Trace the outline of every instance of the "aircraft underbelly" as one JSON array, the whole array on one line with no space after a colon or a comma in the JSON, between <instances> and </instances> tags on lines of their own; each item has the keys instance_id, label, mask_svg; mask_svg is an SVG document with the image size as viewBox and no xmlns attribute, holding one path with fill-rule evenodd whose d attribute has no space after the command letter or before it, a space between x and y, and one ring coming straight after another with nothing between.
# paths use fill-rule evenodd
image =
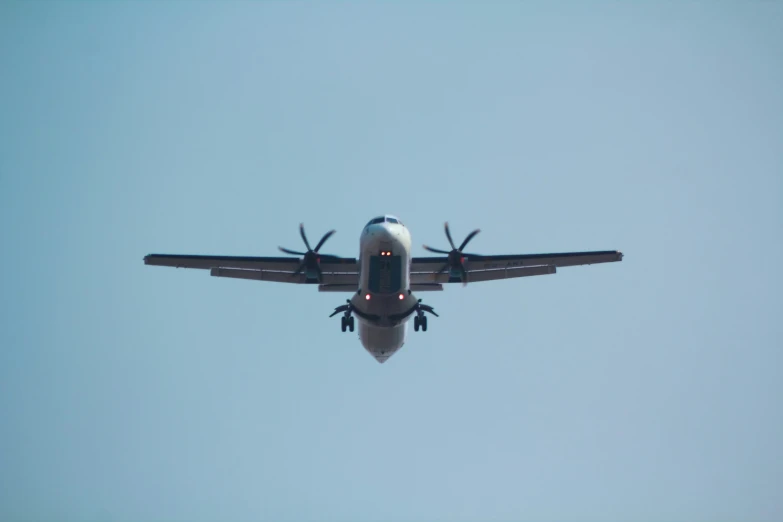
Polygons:
<instances>
[{"instance_id":1,"label":"aircraft underbelly","mask_svg":"<svg viewBox=\"0 0 783 522\"><path fill-rule=\"evenodd\" d=\"M378 327L360 321L358 327L360 340L367 351L380 362L383 363L400 348L405 344L407 323L403 323L397 326L391 327Z\"/></svg>"}]
</instances>

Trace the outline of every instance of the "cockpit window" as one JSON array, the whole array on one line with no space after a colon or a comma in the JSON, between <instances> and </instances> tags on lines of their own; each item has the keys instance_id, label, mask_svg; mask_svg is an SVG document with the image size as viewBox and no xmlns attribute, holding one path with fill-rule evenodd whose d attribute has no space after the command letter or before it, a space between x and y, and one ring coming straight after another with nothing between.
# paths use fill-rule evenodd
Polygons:
<instances>
[{"instance_id":1,"label":"cockpit window","mask_svg":"<svg viewBox=\"0 0 783 522\"><path fill-rule=\"evenodd\" d=\"M384 216L382 217L377 217L369 221L366 226L367 228L371 225L378 224L386 222L388 223L404 225L401 221L394 217L390 216Z\"/></svg>"}]
</instances>

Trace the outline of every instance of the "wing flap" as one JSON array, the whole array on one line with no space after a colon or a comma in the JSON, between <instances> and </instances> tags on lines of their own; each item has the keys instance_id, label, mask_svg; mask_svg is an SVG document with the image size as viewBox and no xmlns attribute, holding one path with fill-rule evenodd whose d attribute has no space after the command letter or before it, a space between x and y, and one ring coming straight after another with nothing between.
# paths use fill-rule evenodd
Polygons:
<instances>
[{"instance_id":1,"label":"wing flap","mask_svg":"<svg viewBox=\"0 0 783 522\"><path fill-rule=\"evenodd\" d=\"M292 272L284 272L268 271L219 268L211 268L210 275L216 277L224 277L251 280L279 282L283 283L306 284L306 276L302 273L294 275ZM344 274L324 273L322 284L328 285L351 286L355 291L358 286L358 274Z\"/></svg>"},{"instance_id":2,"label":"wing flap","mask_svg":"<svg viewBox=\"0 0 783 522\"><path fill-rule=\"evenodd\" d=\"M442 284L430 283L411 283L410 288L413 292L432 291L443 291L444 288Z\"/></svg>"},{"instance_id":3,"label":"wing flap","mask_svg":"<svg viewBox=\"0 0 783 522\"><path fill-rule=\"evenodd\" d=\"M544 265L542 266L537 266L510 268L494 270L469 271L468 278L468 282L476 282L514 278L552 274L556 274L556 267L552 265Z\"/></svg>"},{"instance_id":4,"label":"wing flap","mask_svg":"<svg viewBox=\"0 0 783 522\"><path fill-rule=\"evenodd\" d=\"M292 272L284 272L253 270L236 269L228 268L211 268L210 275L214 277L223 277L250 280L279 282L284 283L302 284L306 282L306 276L302 273L294 275Z\"/></svg>"},{"instance_id":5,"label":"wing flap","mask_svg":"<svg viewBox=\"0 0 783 522\"><path fill-rule=\"evenodd\" d=\"M551 265L538 266L506 268L491 270L469 270L468 275L469 282L476 282L532 276L552 274L556 273L556 267ZM440 274L428 273L411 273L411 284L443 284L451 282L459 282L459 279L453 280L448 272Z\"/></svg>"},{"instance_id":6,"label":"wing flap","mask_svg":"<svg viewBox=\"0 0 783 522\"><path fill-rule=\"evenodd\" d=\"M347 284L319 284L318 288L319 292L348 292L352 293L357 291L357 285Z\"/></svg>"}]
</instances>

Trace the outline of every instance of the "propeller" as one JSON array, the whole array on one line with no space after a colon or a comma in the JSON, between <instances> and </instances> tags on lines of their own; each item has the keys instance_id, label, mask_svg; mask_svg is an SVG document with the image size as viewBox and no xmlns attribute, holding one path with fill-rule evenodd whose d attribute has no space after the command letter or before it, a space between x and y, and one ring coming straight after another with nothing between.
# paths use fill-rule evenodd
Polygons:
<instances>
[{"instance_id":1,"label":"propeller","mask_svg":"<svg viewBox=\"0 0 783 522\"><path fill-rule=\"evenodd\" d=\"M298 268L292 275L292 278L300 274L303 270L314 271L317 273L318 281L321 282L323 275L320 266L320 262L322 258L333 259L338 259L338 256L318 253L323 244L337 231L333 230L326 233L317 244L313 250L304 231L304 225L300 223L299 229L303 242L307 248L307 252L300 252L282 247L278 247L280 251L291 255L304 256Z\"/></svg>"},{"instance_id":2,"label":"propeller","mask_svg":"<svg viewBox=\"0 0 783 522\"><path fill-rule=\"evenodd\" d=\"M439 275L450 268L458 270L460 274L463 286L467 284L468 280L468 275L463 263L466 256L471 257L481 257L473 254L466 254L462 251L468 243L481 231L479 229L473 230L464 240L458 248L454 244L449 228L448 221L444 226L446 236L451 247L451 251L447 251L430 247L426 245L422 246L427 250L434 253L444 254L448 256L448 260L435 275Z\"/></svg>"}]
</instances>

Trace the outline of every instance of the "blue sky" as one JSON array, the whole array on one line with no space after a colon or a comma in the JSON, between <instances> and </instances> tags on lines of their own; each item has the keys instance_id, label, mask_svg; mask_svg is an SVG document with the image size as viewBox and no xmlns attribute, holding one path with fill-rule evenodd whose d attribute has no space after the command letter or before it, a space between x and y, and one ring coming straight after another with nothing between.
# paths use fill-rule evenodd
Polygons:
<instances>
[{"instance_id":1,"label":"blue sky","mask_svg":"<svg viewBox=\"0 0 783 522\"><path fill-rule=\"evenodd\" d=\"M783 459L781 275L783 207L783 4L775 2L609 3L404 3L8 2L0 4L0 241L0 520L213 521L660 521L781 520ZM617 249L626 253L622 263L561 269L555 276L461 286L424 297L441 315L382 366L328 315L343 298L303 287L211 278L205 273L143 266L147 252L277 256L277 245L299 248L299 221L313 238L337 228L323 251L356 256L360 230L369 218L393 212L411 229L415 244L445 245L442 222L449 220L456 237L481 228L470 249L487 254Z\"/></svg>"}]
</instances>

